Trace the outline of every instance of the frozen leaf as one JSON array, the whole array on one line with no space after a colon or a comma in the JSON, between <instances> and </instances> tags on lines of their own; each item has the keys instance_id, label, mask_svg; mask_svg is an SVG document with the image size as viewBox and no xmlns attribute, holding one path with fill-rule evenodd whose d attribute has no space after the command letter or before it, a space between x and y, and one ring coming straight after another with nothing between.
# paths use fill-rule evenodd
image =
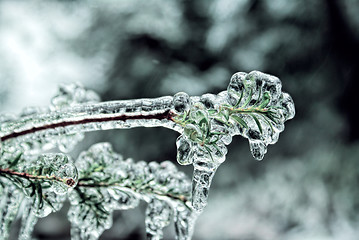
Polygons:
<instances>
[{"instance_id":1,"label":"frozen leaf","mask_svg":"<svg viewBox=\"0 0 359 240\"><path fill-rule=\"evenodd\" d=\"M90 103L99 102L100 100L99 96L94 92L90 90L85 89L79 84L71 83L73 84L68 84L66 85L64 84L60 86L58 92L56 96L52 98L51 102L52 104L52 108L55 109L72 106L77 104L86 103Z\"/></svg>"},{"instance_id":2,"label":"frozen leaf","mask_svg":"<svg viewBox=\"0 0 359 240\"><path fill-rule=\"evenodd\" d=\"M164 201L156 199L151 199L151 200L148 204L146 212L146 228L147 238L157 240L162 239L163 235L163 231L162 229L168 225L169 225L172 215L172 210L170 206Z\"/></svg>"},{"instance_id":3,"label":"frozen leaf","mask_svg":"<svg viewBox=\"0 0 359 240\"><path fill-rule=\"evenodd\" d=\"M35 214L31 202L27 201L26 202L26 203L22 213L21 226L19 236L19 240L27 240L31 239L31 235L33 231L34 227L37 222L38 219Z\"/></svg>"},{"instance_id":4,"label":"frozen leaf","mask_svg":"<svg viewBox=\"0 0 359 240\"><path fill-rule=\"evenodd\" d=\"M0 178L5 187L4 188L2 194L0 198L0 239L7 239L9 235L11 225L14 221L23 198L23 195L20 190L17 189L11 182L4 179Z\"/></svg>"},{"instance_id":5,"label":"frozen leaf","mask_svg":"<svg viewBox=\"0 0 359 240\"><path fill-rule=\"evenodd\" d=\"M240 125L235 130L234 134L239 134L249 139L253 157L259 160L263 159L268 144L274 144L278 139L279 133L284 130L284 122L294 117L295 112L293 101L289 95L281 91L281 83L279 79L273 76L256 71L248 73L237 73L233 75L227 90L231 114L230 118L233 125Z\"/></svg>"}]
</instances>

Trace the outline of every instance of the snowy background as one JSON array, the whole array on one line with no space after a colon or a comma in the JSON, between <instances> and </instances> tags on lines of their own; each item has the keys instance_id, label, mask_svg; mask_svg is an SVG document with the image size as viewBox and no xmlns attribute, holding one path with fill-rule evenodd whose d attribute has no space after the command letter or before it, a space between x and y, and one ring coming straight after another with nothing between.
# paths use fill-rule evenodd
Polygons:
<instances>
[{"instance_id":1,"label":"snowy background","mask_svg":"<svg viewBox=\"0 0 359 240\"><path fill-rule=\"evenodd\" d=\"M258 70L278 76L282 81L284 91L289 92L295 101L297 114L293 120L289 121L277 144L270 146L264 160L260 163L252 159L247 141L237 136L230 146L226 162L220 167L214 179L208 205L195 228L194 239L287 240L357 240L359 233L359 119L357 107L359 103L359 0L291 0L228 0L164 1L156 0L138 1L134 0L80 1L34 1L0 1L0 113L19 113L24 106L47 106L60 83L79 82L100 94L103 100L125 99L171 95L182 90L194 96L225 90L231 75L238 71ZM136 160L156 161L174 160L176 152L175 141L178 134L167 129L141 129L107 131L87 134L84 143L72 153L74 157L95 142L110 141L118 153ZM144 206L135 210L116 212L113 227L102 235L101 239L143 239L145 235L144 210ZM38 239L69 239L70 235L65 206L62 211L39 221L33 235ZM173 229L169 228L165 234L165 239L173 239ZM191 167L178 167L191 176Z\"/></svg>"}]
</instances>

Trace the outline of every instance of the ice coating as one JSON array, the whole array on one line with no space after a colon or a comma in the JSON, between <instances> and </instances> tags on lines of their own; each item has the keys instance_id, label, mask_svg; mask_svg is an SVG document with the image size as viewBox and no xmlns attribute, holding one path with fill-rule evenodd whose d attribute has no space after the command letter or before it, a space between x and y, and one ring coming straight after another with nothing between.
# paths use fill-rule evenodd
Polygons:
<instances>
[{"instance_id":1,"label":"ice coating","mask_svg":"<svg viewBox=\"0 0 359 240\"><path fill-rule=\"evenodd\" d=\"M148 236L152 236L152 239L160 239L162 235L162 228L168 225L173 216L172 212L178 208L176 207L190 209L190 196L191 186L190 181L184 173L178 171L175 165L169 161L165 161L161 163L152 162L148 163L141 161L135 162L131 159L125 159L119 154L115 153L109 143L98 143L88 149L80 154L75 164L79 170L79 182L76 188L68 194L71 205L68 216L72 226L71 234L73 239L97 239L104 231L112 226L112 214L114 210L124 210L133 208L138 205L140 200L148 202L148 206L146 222ZM194 224L194 219L190 224Z\"/></svg>"},{"instance_id":2,"label":"ice coating","mask_svg":"<svg viewBox=\"0 0 359 240\"><path fill-rule=\"evenodd\" d=\"M57 96L53 99L49 110L33 108L24 110L19 119L11 116L0 117L0 167L7 168L17 162L23 153L31 153L57 146L64 152L70 151L77 142L82 140L84 132L117 128L154 127L160 126L176 130L181 134L177 139L177 162L182 165L193 164L192 190L187 180L181 181L183 177L172 163L166 162L161 164L140 162L134 163L131 159L123 160L121 156L114 153L108 144L95 145L80 157L76 164L84 176L91 175L92 180L84 183L88 187L109 178L116 184L105 193L117 198L109 206L124 209L137 205L138 193L142 196L148 196L141 200L149 201L148 193L155 191L163 197L171 197L184 202L189 209L193 208L199 214L206 206L210 185L216 170L226 159L227 147L232 141L233 136L240 135L248 139L251 153L255 159L262 160L267 150L267 145L277 143L280 134L284 129L284 122L294 117L295 113L294 103L289 94L282 92L281 81L276 77L256 71L248 73L238 72L232 76L227 90L216 94L205 94L201 96L189 96L185 93L177 93L172 97L168 96L152 99L142 99L96 103L99 99L93 92L85 90L77 85L63 86ZM71 166L56 173L62 179L67 179L75 172ZM59 181L51 188L60 193L73 182L64 183ZM74 228L72 232L76 233L82 239L90 236ZM73 203L79 202L77 197L72 197ZM179 233L186 235L179 225ZM139 192L127 190L132 189L143 189ZM101 225L108 226L106 221ZM102 155L102 160L96 157ZM97 166L94 168L94 158ZM59 191L55 186L59 184ZM141 184L147 182L146 186ZM75 196L75 192L70 193Z\"/></svg>"},{"instance_id":3,"label":"ice coating","mask_svg":"<svg viewBox=\"0 0 359 240\"><path fill-rule=\"evenodd\" d=\"M82 140L84 132L119 128L148 127L162 126L180 131L179 127L170 120L171 116L170 111L173 107L173 97L167 96L154 99L146 99L130 100L95 103L76 104L68 106L66 105L34 115L28 115L12 121L7 121L0 124L0 138L4 145L16 146L23 151L37 152L58 146L61 151L68 152L75 146L77 142Z\"/></svg>"},{"instance_id":4,"label":"ice coating","mask_svg":"<svg viewBox=\"0 0 359 240\"><path fill-rule=\"evenodd\" d=\"M83 190L79 189L70 193L69 198L71 205L68 214L68 218L72 224L72 228L78 228L77 233L80 233L79 239L97 239L104 230L109 229L112 225L112 213L114 209L112 203L114 200L107 190L104 188L94 189L96 188L87 188Z\"/></svg>"},{"instance_id":5,"label":"ice coating","mask_svg":"<svg viewBox=\"0 0 359 240\"><path fill-rule=\"evenodd\" d=\"M16 164L20 159L23 153L15 146L11 146L6 145L2 146L0 141L0 168L8 168Z\"/></svg>"},{"instance_id":6,"label":"ice coating","mask_svg":"<svg viewBox=\"0 0 359 240\"><path fill-rule=\"evenodd\" d=\"M240 72L232 76L227 90L216 95L212 94L205 94L200 97L191 97L190 108L186 110L174 117L174 121L183 128L183 134L176 140L177 150L177 160L179 164L185 165L193 163L195 168L192 185L192 204L195 210L201 211L207 203L208 192L214 172L221 163L224 162L227 151L226 145L230 144L234 135L240 135L249 139L250 150L254 158L261 161L267 151L267 145L276 143L279 137L279 133L284 130L284 122L294 117L295 113L294 104L289 94L281 92L281 81L276 77L256 71L248 73ZM199 171L198 168L199 164L201 166Z\"/></svg>"},{"instance_id":7,"label":"ice coating","mask_svg":"<svg viewBox=\"0 0 359 240\"><path fill-rule=\"evenodd\" d=\"M98 94L91 90L85 89L81 84L77 83L72 83L68 84L61 84L56 95L52 98L51 103L51 108L55 110L56 109L65 108L63 107L68 107L84 103L93 103L100 102L100 98Z\"/></svg>"},{"instance_id":8,"label":"ice coating","mask_svg":"<svg viewBox=\"0 0 359 240\"><path fill-rule=\"evenodd\" d=\"M146 227L147 239L149 239L158 240L163 238L163 228L169 225L172 217L172 210L169 204L162 200L155 199L151 199L149 203L148 204L146 211L146 221L145 219Z\"/></svg>"},{"instance_id":9,"label":"ice coating","mask_svg":"<svg viewBox=\"0 0 359 240\"><path fill-rule=\"evenodd\" d=\"M192 205L194 209L198 212L204 211L203 210L207 204L207 201L210 187L212 180L217 168L218 168L219 164L213 163L208 163L207 159L199 158L194 164L194 169L192 181Z\"/></svg>"},{"instance_id":10,"label":"ice coating","mask_svg":"<svg viewBox=\"0 0 359 240\"><path fill-rule=\"evenodd\" d=\"M29 157L19 165L18 172L23 172L34 178L41 179L45 180L50 185L52 190L61 195L65 194L70 189L75 187L77 182L78 176L77 169L67 155L60 153L46 153L48 154L43 154L37 157Z\"/></svg>"},{"instance_id":11,"label":"ice coating","mask_svg":"<svg viewBox=\"0 0 359 240\"><path fill-rule=\"evenodd\" d=\"M196 219L199 215L197 211L192 211L188 208L186 208L182 206L178 206L174 208L174 222L175 226L176 238L178 240L190 240L193 233L194 228Z\"/></svg>"},{"instance_id":12,"label":"ice coating","mask_svg":"<svg viewBox=\"0 0 359 240\"><path fill-rule=\"evenodd\" d=\"M18 239L21 240L26 240L31 239L31 235L33 231L34 227L38 220L34 212L33 207L30 201L27 201L25 206L23 210L21 221L21 226Z\"/></svg>"},{"instance_id":13,"label":"ice coating","mask_svg":"<svg viewBox=\"0 0 359 240\"><path fill-rule=\"evenodd\" d=\"M10 229L10 227L16 216L21 203L23 198L23 194L21 194L21 191L14 186L10 181L5 180L4 183L5 183L2 190L2 196L0 200L0 239L7 239L9 235Z\"/></svg>"},{"instance_id":14,"label":"ice coating","mask_svg":"<svg viewBox=\"0 0 359 240\"><path fill-rule=\"evenodd\" d=\"M240 129L237 133L249 139L250 147L253 157L259 160L263 159L268 144L273 144L277 142L279 135L284 129L284 122L294 117L295 113L294 104L292 99L289 94L281 92L281 82L277 77L257 71L253 71L248 74L239 72L233 75L227 90L230 104L236 106L237 110L233 110L232 123L240 126L236 129Z\"/></svg>"}]
</instances>

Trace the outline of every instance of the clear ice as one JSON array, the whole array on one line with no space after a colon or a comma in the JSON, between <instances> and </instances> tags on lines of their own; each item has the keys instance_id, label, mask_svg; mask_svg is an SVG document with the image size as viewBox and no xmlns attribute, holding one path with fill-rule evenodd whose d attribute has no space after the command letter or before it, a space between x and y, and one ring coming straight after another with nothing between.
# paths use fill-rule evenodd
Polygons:
<instances>
[{"instance_id":1,"label":"clear ice","mask_svg":"<svg viewBox=\"0 0 359 240\"><path fill-rule=\"evenodd\" d=\"M110 143L99 143L94 145L87 151L82 152L79 156L75 164L79 170L79 180L81 183L72 191L68 193L71 206L68 214L68 218L72 225L71 234L73 239L96 239L101 235L104 230L109 229L112 225L112 214L114 210L124 210L134 208L138 205L140 200L146 201L149 204L146 212L146 228L147 234L150 239L162 239L162 229L167 226L174 217L172 212L179 208L184 208L189 209L190 193L190 180L182 173L178 171L174 164L166 160L160 164L153 162L147 163L143 161L134 162L130 159L125 160L122 156L114 152ZM178 237L178 239L189 239L192 232L181 234L187 237ZM194 224L195 220L194 217L190 224Z\"/></svg>"},{"instance_id":2,"label":"clear ice","mask_svg":"<svg viewBox=\"0 0 359 240\"><path fill-rule=\"evenodd\" d=\"M31 202L27 201L26 202L22 215L21 222L21 228L20 230L18 239L21 240L27 240L32 239L31 236L32 233L35 225L37 223L38 219L36 215Z\"/></svg>"},{"instance_id":3,"label":"clear ice","mask_svg":"<svg viewBox=\"0 0 359 240\"><path fill-rule=\"evenodd\" d=\"M146 211L146 219L145 221L146 225L147 239L156 240L162 239L163 235L163 233L162 229L170 224L170 222L172 218L172 210L169 204L162 200L152 198L148 204Z\"/></svg>"},{"instance_id":4,"label":"clear ice","mask_svg":"<svg viewBox=\"0 0 359 240\"><path fill-rule=\"evenodd\" d=\"M21 190L17 189L11 182L7 180L3 180L2 183L1 189L0 210L0 239L6 239L9 237L10 227L16 216L22 200L23 198L23 194L21 194Z\"/></svg>"},{"instance_id":5,"label":"clear ice","mask_svg":"<svg viewBox=\"0 0 359 240\"><path fill-rule=\"evenodd\" d=\"M180 200L186 199L185 210L179 212L177 207L173 211L178 239L187 239L191 235L190 224L206 206L210 185L216 170L226 159L227 147L232 141L233 136L240 135L248 139L251 153L255 159L262 160L267 150L267 145L277 143L280 134L284 129L284 123L295 116L294 104L290 95L281 91L281 82L277 77L256 71L250 73L238 72L231 77L228 89L217 94L205 94L201 96L193 96L183 93L152 99L144 99L102 102L96 94L75 84L61 86L58 94L52 99L50 108L26 108L19 116L5 115L0 116L0 169L19 167L15 170L29 171L36 175L40 171L48 178L52 176L68 181L46 181L52 191L47 190L51 200L51 193L59 196L68 192L73 205L70 210L69 217L73 223L72 235L74 239L96 239L102 231L112 225L111 214L114 209L126 209L135 207L140 199L150 202L153 197L150 192L162 193L162 197L176 197ZM120 155L113 153L111 145L103 143L95 146L81 154L75 166L62 160L59 166L44 157L31 157L41 151L56 147L63 152L68 152L83 138L85 132L118 128L155 127L159 126L173 129L181 134L177 139L177 162L182 165L193 164L194 170L191 185L171 162L156 163L134 162L130 159L124 160ZM92 179L85 182L89 186L105 181L112 184L110 188L79 187L72 191L68 191L75 187L77 182L77 168L79 172L79 179ZM21 178L16 184L23 189L27 197L38 187L23 188L29 181ZM151 224L148 228L153 230L153 238L161 235L160 224ZM99 203L95 206L78 203L85 196ZM96 233L86 232L83 226L93 226ZM58 170L49 170L44 166L51 162ZM47 206L34 197L33 204ZM52 212L45 207L44 214L36 213L37 217ZM193 216L187 222L182 216ZM153 213L150 206L148 212ZM93 217L99 217L98 222ZM33 170L30 165L36 166Z\"/></svg>"}]
</instances>

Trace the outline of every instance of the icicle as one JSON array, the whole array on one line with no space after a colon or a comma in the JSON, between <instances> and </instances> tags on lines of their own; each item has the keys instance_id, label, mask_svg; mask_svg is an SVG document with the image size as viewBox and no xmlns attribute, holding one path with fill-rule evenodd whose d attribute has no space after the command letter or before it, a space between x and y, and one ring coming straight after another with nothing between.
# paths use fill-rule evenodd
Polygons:
<instances>
[{"instance_id":1,"label":"icicle","mask_svg":"<svg viewBox=\"0 0 359 240\"><path fill-rule=\"evenodd\" d=\"M192 205L194 209L198 212L200 212L204 209L207 204L207 200L210 186L214 175L219 165L214 163L210 163L207 159L198 159L194 164L194 169L192 183Z\"/></svg>"}]
</instances>

